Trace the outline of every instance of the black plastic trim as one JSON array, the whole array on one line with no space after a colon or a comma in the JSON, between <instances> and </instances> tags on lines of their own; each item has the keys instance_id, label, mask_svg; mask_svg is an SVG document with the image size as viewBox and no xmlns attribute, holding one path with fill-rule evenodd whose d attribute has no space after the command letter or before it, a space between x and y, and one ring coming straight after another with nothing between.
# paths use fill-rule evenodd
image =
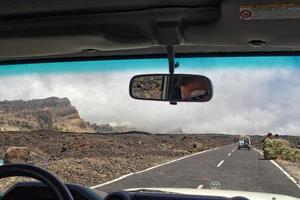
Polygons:
<instances>
[{"instance_id":1,"label":"black plastic trim","mask_svg":"<svg viewBox=\"0 0 300 200\"><path fill-rule=\"evenodd\" d=\"M164 9L185 8L196 8L194 7L203 8L208 8L206 9L213 8L218 8L221 6L218 4L211 4L207 5L201 5L197 6L191 5L182 5L162 6L154 6L141 8L129 9L124 9L108 10L102 11L98 9L80 10L61 11L47 12L36 13L28 14L15 14L3 16L0 16L0 21L5 21L23 19L39 19L52 17L81 16L85 15L102 14L125 13L130 12L145 11L155 9Z\"/></svg>"}]
</instances>

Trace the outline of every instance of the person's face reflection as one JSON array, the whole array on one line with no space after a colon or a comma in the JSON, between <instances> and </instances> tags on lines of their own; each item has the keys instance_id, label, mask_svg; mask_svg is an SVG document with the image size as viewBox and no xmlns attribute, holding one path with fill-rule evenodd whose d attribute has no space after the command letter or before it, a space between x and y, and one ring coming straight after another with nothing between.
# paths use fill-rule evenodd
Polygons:
<instances>
[{"instance_id":1,"label":"person's face reflection","mask_svg":"<svg viewBox=\"0 0 300 200\"><path fill-rule=\"evenodd\" d=\"M206 82L199 80L195 80L191 82L184 85L180 86L182 100L190 100L191 98L191 94L195 91L203 90L204 92L209 90L208 85Z\"/></svg>"}]
</instances>

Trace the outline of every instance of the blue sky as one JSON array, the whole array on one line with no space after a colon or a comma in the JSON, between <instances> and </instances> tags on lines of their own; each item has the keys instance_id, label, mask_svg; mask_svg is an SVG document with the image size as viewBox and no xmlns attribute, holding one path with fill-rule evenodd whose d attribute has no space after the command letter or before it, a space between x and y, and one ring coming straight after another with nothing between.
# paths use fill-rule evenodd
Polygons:
<instances>
[{"instance_id":1,"label":"blue sky","mask_svg":"<svg viewBox=\"0 0 300 200\"><path fill-rule=\"evenodd\" d=\"M187 58L177 59L180 63L180 67L175 71L179 73L192 73L206 75L211 79L214 85L214 98L209 103L180 103L176 106L172 106L165 102L138 101L130 98L128 92L129 81L132 76L141 73L168 73L168 64L166 59L136 60L100 61L59 63L0 66L0 100L5 100L45 98L50 96L67 97L78 110L81 116L86 120L98 123L110 123L114 125L126 125L153 132L166 132L177 129L181 129L186 132L193 133L203 133L262 134L271 131L281 134L287 134L300 135L300 81L300 57L245 57L223 58Z\"/></svg>"},{"instance_id":2,"label":"blue sky","mask_svg":"<svg viewBox=\"0 0 300 200\"><path fill-rule=\"evenodd\" d=\"M168 64L167 59L137 59L135 60L125 60L103 61L85 61L44 63L0 66L0 76L32 74L32 73L43 74L48 74L53 73L57 74L68 73L83 73L106 72L110 72L150 70L152 71L157 70L168 72ZM200 69L198 68L206 69L210 69L239 68L237 69L246 68L280 68L284 67L293 68L300 68L300 56L282 56L278 57L226 57L187 58L181 58L176 60L183 66L179 68L179 72L183 68L183 70Z\"/></svg>"}]
</instances>

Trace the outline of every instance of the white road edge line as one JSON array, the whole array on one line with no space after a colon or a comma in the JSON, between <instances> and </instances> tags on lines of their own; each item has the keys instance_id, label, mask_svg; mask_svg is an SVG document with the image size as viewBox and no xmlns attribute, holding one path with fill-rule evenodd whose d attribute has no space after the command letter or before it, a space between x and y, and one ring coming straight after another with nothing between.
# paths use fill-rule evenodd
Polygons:
<instances>
[{"instance_id":1,"label":"white road edge line","mask_svg":"<svg viewBox=\"0 0 300 200\"><path fill-rule=\"evenodd\" d=\"M294 178L287 172L278 164L273 160L268 160L273 164L285 175L286 175L287 178L291 180L295 185L296 183L296 185L300 190L300 186ZM263 153L255 148L253 146L252 148L260 154L263 155Z\"/></svg>"},{"instance_id":2,"label":"white road edge line","mask_svg":"<svg viewBox=\"0 0 300 200\"><path fill-rule=\"evenodd\" d=\"M139 174L156 168L173 163L186 158L194 156L208 152L212 151L225 147L229 146L231 145L226 145L228 146L219 147L211 149L206 150L192 154L178 158L179 159L172 160L165 163L154 166L141 171L136 172L127 174L119 177L117 178L101 184L90 187L92 189L93 189L104 186L123 179L127 177L135 174Z\"/></svg>"},{"instance_id":3,"label":"white road edge line","mask_svg":"<svg viewBox=\"0 0 300 200\"><path fill-rule=\"evenodd\" d=\"M217 168L221 166L223 164L224 160L220 161L220 162L217 166Z\"/></svg>"},{"instance_id":4,"label":"white road edge line","mask_svg":"<svg viewBox=\"0 0 300 200\"><path fill-rule=\"evenodd\" d=\"M229 157L231 154L230 152L227 156Z\"/></svg>"}]
</instances>

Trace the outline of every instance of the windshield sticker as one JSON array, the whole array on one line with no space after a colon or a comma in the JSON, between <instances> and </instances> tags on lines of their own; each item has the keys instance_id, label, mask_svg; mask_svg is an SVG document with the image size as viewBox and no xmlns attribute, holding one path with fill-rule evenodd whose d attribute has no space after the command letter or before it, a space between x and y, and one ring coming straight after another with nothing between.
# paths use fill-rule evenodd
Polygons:
<instances>
[{"instance_id":1,"label":"windshield sticker","mask_svg":"<svg viewBox=\"0 0 300 200\"><path fill-rule=\"evenodd\" d=\"M294 3L268 3L263 4L244 4L240 5L239 15L241 20L257 20L278 19L300 19L300 4Z\"/></svg>"}]
</instances>

